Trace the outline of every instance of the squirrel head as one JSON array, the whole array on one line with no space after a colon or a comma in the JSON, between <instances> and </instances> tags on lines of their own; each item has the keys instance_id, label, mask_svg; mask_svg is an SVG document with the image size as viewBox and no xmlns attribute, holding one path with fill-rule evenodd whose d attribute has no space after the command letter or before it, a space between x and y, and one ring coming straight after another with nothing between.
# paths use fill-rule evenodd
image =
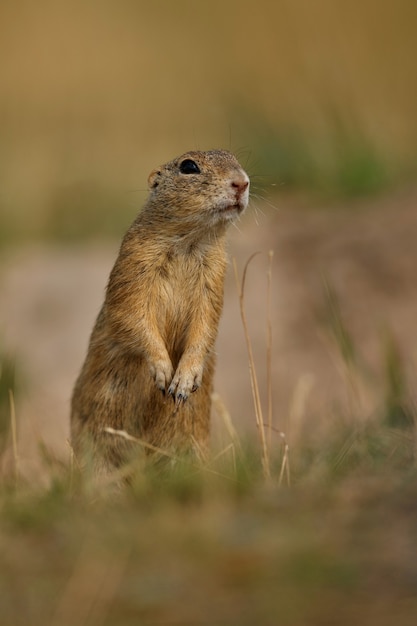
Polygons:
<instances>
[{"instance_id":1,"label":"squirrel head","mask_svg":"<svg viewBox=\"0 0 417 626\"><path fill-rule=\"evenodd\" d=\"M177 222L181 220L192 223L203 222L208 226L233 220L241 214L247 207L249 195L249 178L236 159L230 152L223 150L211 150L206 152L198 151L190 151L152 171L148 179L150 194L148 203L154 211L163 211L164 216Z\"/></svg>"}]
</instances>

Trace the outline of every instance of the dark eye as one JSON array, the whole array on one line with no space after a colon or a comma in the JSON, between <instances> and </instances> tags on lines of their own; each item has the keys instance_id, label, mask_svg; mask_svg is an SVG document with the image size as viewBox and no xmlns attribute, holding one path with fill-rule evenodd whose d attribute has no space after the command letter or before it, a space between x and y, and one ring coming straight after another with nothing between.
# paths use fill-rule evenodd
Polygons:
<instances>
[{"instance_id":1,"label":"dark eye","mask_svg":"<svg viewBox=\"0 0 417 626\"><path fill-rule=\"evenodd\" d=\"M189 159L185 159L185 160L181 162L179 169L182 174L199 174L200 170L197 164L193 160Z\"/></svg>"}]
</instances>

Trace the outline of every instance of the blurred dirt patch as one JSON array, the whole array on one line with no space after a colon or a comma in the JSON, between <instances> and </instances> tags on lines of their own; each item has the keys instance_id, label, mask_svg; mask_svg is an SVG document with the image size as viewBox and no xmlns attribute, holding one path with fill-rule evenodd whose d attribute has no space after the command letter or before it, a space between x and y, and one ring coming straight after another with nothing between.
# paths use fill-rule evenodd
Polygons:
<instances>
[{"instance_id":1,"label":"blurred dirt patch","mask_svg":"<svg viewBox=\"0 0 417 626\"><path fill-rule=\"evenodd\" d=\"M303 427L319 428L336 413L355 412L366 417L376 411L383 400L385 368L384 338L388 332L397 346L410 388L415 387L417 288L417 190L407 190L388 198L372 200L353 207L338 207L333 210L294 207L292 202L277 198L277 211L262 205L263 215L250 211L231 234L230 253L236 260L241 275L246 261L253 252L261 251L248 268L246 288L246 306L262 395L266 398L266 279L269 249L274 250L272 274L273 380L274 422L294 441ZM61 455L67 450L69 402L72 386L83 359L92 325L101 304L108 274L114 261L119 243L110 244L84 243L82 247L28 247L10 250L3 254L0 273L0 328L3 351L15 357L22 390L16 399L19 433L19 448L23 471L31 473L36 465L36 449L41 439ZM252 431L254 423L247 358L232 267L230 267L226 284L225 303L218 341L217 389L229 410L239 432ZM354 384L334 338L326 289L330 286L337 300L340 314L354 344L356 359ZM214 432L219 423L215 417Z\"/></svg>"}]
</instances>

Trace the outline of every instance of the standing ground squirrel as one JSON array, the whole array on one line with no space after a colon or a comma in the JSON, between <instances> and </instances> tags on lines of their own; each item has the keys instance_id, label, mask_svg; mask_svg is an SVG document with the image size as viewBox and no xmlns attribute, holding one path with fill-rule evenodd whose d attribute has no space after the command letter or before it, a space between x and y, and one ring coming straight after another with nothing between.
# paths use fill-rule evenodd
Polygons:
<instances>
[{"instance_id":1,"label":"standing ground squirrel","mask_svg":"<svg viewBox=\"0 0 417 626\"><path fill-rule=\"evenodd\" d=\"M215 361L214 348L223 301L224 278L227 261L225 246L226 229L247 207L249 192L249 178L231 153L221 150L206 151L191 151L152 171L148 179L150 194L146 204L125 235L116 261L109 278L105 299L91 336L87 356L73 391L71 419L72 444L76 454L83 456L87 447L93 455L95 468L104 470L117 467L132 457L138 447L105 431L106 427L124 430L154 446L175 453L205 451L208 443L212 387Z\"/></svg>"}]
</instances>

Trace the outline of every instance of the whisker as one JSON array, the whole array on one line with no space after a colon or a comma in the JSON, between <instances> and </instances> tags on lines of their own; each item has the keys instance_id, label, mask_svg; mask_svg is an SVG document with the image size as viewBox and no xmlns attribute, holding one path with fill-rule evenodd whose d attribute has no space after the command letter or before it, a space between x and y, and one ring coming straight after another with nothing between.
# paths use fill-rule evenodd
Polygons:
<instances>
[{"instance_id":1,"label":"whisker","mask_svg":"<svg viewBox=\"0 0 417 626\"><path fill-rule=\"evenodd\" d=\"M233 221L232 224L233 227L237 230L240 235L242 232L237 223L238 222Z\"/></svg>"},{"instance_id":2,"label":"whisker","mask_svg":"<svg viewBox=\"0 0 417 626\"><path fill-rule=\"evenodd\" d=\"M265 215L264 211L255 203L253 201L251 204L252 208L253 206L255 219L257 225L259 225L257 219L259 214L260 215L263 217L265 216Z\"/></svg>"},{"instance_id":3,"label":"whisker","mask_svg":"<svg viewBox=\"0 0 417 626\"><path fill-rule=\"evenodd\" d=\"M251 199L254 198L266 204L275 210L279 212L280 208L269 200L268 198L259 194L251 194Z\"/></svg>"}]
</instances>

